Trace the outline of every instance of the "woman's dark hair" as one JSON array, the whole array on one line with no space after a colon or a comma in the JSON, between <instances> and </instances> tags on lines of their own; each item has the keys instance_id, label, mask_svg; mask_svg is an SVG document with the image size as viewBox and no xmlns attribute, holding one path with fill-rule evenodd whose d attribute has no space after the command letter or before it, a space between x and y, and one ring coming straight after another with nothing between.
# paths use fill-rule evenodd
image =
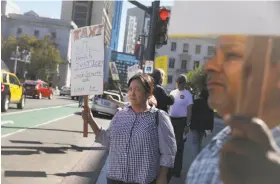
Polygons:
<instances>
[{"instance_id":1,"label":"woman's dark hair","mask_svg":"<svg viewBox=\"0 0 280 184\"><path fill-rule=\"evenodd\" d=\"M148 93L150 96L153 95L154 87L154 82L152 77L146 74L137 74L132 77L130 79L128 83L128 86L130 86L131 82L134 80L139 80L142 85L144 88L147 94Z\"/></svg>"},{"instance_id":2,"label":"woman's dark hair","mask_svg":"<svg viewBox=\"0 0 280 184\"><path fill-rule=\"evenodd\" d=\"M162 70L158 69L154 69L154 70L151 76L152 76L154 80L154 84L157 85L159 84L162 76Z\"/></svg>"}]
</instances>

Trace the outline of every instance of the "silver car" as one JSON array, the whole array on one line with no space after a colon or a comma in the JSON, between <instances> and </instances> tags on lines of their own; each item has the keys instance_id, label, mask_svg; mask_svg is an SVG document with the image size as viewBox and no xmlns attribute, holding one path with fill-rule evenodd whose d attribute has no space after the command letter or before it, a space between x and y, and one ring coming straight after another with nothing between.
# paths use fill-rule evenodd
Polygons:
<instances>
[{"instance_id":1,"label":"silver car","mask_svg":"<svg viewBox=\"0 0 280 184\"><path fill-rule=\"evenodd\" d=\"M92 98L93 104L92 102L91 112L92 110L93 114L95 113L99 113L111 115L113 116L118 110L119 106L115 103L107 99L108 95L111 95L115 100L120 101L121 101L121 98L119 94L105 91L104 92L102 95L96 95Z\"/></svg>"},{"instance_id":2,"label":"silver car","mask_svg":"<svg viewBox=\"0 0 280 184\"><path fill-rule=\"evenodd\" d=\"M63 96L68 95L69 96L71 91L70 87L67 86L63 86L60 91L60 96Z\"/></svg>"}]
</instances>

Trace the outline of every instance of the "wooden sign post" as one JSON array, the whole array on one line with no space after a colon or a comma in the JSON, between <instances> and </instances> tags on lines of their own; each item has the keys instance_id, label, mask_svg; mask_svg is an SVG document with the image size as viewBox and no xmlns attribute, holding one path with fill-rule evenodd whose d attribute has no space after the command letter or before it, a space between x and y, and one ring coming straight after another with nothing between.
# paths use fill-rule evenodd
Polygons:
<instances>
[{"instance_id":1,"label":"wooden sign post","mask_svg":"<svg viewBox=\"0 0 280 184\"><path fill-rule=\"evenodd\" d=\"M83 128L83 137L88 137L88 122L84 121ZM89 108L88 102L90 100L88 99L88 95L85 95L84 98L84 111L85 109L87 113L88 112L91 112L86 110L91 110ZM89 113L88 116L90 115Z\"/></svg>"}]
</instances>

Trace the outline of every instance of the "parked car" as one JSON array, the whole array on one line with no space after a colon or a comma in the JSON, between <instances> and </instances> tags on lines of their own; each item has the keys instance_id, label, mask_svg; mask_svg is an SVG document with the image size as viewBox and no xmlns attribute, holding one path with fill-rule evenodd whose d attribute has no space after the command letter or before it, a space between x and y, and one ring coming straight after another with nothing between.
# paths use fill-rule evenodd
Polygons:
<instances>
[{"instance_id":1,"label":"parked car","mask_svg":"<svg viewBox=\"0 0 280 184\"><path fill-rule=\"evenodd\" d=\"M8 111L9 107L9 106L11 103L16 104L18 109L23 109L25 104L25 99L24 90L19 80L15 74L7 71L5 70L1 70L1 111L4 112Z\"/></svg>"},{"instance_id":2,"label":"parked car","mask_svg":"<svg viewBox=\"0 0 280 184\"><path fill-rule=\"evenodd\" d=\"M44 97L48 97L46 98L52 99L53 97L53 92L52 88L50 88L46 82L39 80L35 81L30 80L26 81L25 81L24 85L25 91L25 95L28 96L32 96L33 98L42 99Z\"/></svg>"},{"instance_id":3,"label":"parked car","mask_svg":"<svg viewBox=\"0 0 280 184\"><path fill-rule=\"evenodd\" d=\"M106 98L108 97L106 96L110 95L115 99L119 101L121 101L121 98L119 94L118 93L114 93L106 91L103 91L105 92L101 95L95 95L92 99L93 103L92 104L91 110L93 114L100 113L101 113L113 116L118 111L118 107L119 107L116 103L112 102Z\"/></svg>"},{"instance_id":4,"label":"parked car","mask_svg":"<svg viewBox=\"0 0 280 184\"><path fill-rule=\"evenodd\" d=\"M70 95L72 100L79 100L79 96L71 96L71 93Z\"/></svg>"},{"instance_id":5,"label":"parked car","mask_svg":"<svg viewBox=\"0 0 280 184\"><path fill-rule=\"evenodd\" d=\"M71 89L71 88L67 86L63 86L60 91L60 96L62 96L69 95L70 97Z\"/></svg>"}]
</instances>

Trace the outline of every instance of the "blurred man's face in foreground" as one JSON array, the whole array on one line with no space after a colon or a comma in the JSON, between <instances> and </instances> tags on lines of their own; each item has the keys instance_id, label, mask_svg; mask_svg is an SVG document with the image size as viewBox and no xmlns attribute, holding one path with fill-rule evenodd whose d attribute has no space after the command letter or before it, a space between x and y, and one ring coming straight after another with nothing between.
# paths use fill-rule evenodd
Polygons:
<instances>
[{"instance_id":1,"label":"blurred man's face in foreground","mask_svg":"<svg viewBox=\"0 0 280 184\"><path fill-rule=\"evenodd\" d=\"M244 60L245 52L247 41L247 36L220 36L217 42L216 47L216 53L214 57L208 61L205 65L205 70L208 75L207 86L209 93L208 103L210 107L217 110L218 114L222 116L229 113L233 113L235 108L236 101L241 79L241 73L242 65Z\"/></svg>"}]
</instances>

